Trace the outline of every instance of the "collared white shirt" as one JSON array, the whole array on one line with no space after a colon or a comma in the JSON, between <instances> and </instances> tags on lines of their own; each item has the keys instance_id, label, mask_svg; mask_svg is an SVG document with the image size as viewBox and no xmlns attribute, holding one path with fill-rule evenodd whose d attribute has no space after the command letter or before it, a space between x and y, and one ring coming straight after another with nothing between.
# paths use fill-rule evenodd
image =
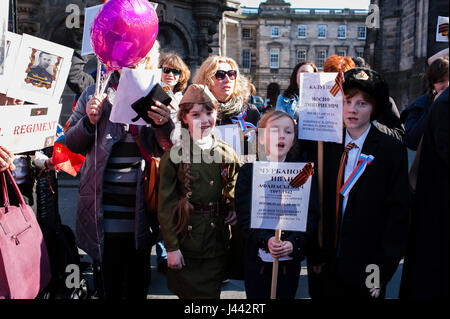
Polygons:
<instances>
[{"instance_id":1,"label":"collared white shirt","mask_svg":"<svg viewBox=\"0 0 450 319\"><path fill-rule=\"evenodd\" d=\"M353 140L346 129L345 142L344 146L352 142L358 146L351 149L348 154L348 158L347 163L344 170L344 180L342 186L347 180L355 168L356 168L361 151L366 138L371 128L371 124L370 123L367 129L357 140ZM344 214L348 198L349 197L344 197L343 202L343 207L342 212Z\"/></svg>"}]
</instances>

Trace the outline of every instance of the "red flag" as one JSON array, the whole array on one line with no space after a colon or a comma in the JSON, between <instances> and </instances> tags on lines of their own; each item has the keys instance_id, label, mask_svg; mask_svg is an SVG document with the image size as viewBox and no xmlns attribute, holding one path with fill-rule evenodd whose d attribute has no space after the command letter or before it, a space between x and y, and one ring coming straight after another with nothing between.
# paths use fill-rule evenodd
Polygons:
<instances>
[{"instance_id":1,"label":"red flag","mask_svg":"<svg viewBox=\"0 0 450 319\"><path fill-rule=\"evenodd\" d=\"M80 154L72 153L66 146L60 143L56 142L55 141L52 159L52 163L54 164L56 168L64 171L73 176L76 176L78 172L81 168L86 157Z\"/></svg>"}]
</instances>

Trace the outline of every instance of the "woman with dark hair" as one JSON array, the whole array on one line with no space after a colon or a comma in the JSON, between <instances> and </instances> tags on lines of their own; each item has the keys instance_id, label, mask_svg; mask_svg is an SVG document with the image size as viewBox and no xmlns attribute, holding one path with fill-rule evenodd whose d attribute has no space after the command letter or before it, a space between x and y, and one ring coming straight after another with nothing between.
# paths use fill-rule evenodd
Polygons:
<instances>
[{"instance_id":1,"label":"woman with dark hair","mask_svg":"<svg viewBox=\"0 0 450 319\"><path fill-rule=\"evenodd\" d=\"M438 95L444 91L449 85L449 56L437 58L430 66L427 71L426 77L427 75L428 88L427 92L413 101L401 114L401 119L405 126L405 130L404 141L409 149L416 150L418 146L425 127L426 119L431 105Z\"/></svg>"},{"instance_id":2,"label":"woman with dark hair","mask_svg":"<svg viewBox=\"0 0 450 319\"><path fill-rule=\"evenodd\" d=\"M298 103L299 85L299 81L300 75L298 74L303 72L310 73L319 72L314 63L306 61L297 64L294 68L290 78L290 84L283 94L279 94L276 104L276 109L284 111L297 121L299 109Z\"/></svg>"}]
</instances>

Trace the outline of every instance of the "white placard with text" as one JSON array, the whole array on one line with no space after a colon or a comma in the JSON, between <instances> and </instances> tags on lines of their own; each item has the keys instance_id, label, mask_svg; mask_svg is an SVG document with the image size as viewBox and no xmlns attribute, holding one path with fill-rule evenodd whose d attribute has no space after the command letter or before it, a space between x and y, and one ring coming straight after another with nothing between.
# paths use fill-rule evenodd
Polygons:
<instances>
[{"instance_id":1,"label":"white placard with text","mask_svg":"<svg viewBox=\"0 0 450 319\"><path fill-rule=\"evenodd\" d=\"M299 102L298 137L300 139L318 141L342 143L343 127L342 116L343 96L340 89L334 97L330 91L335 85L335 80L338 73L300 73Z\"/></svg>"},{"instance_id":2,"label":"white placard with text","mask_svg":"<svg viewBox=\"0 0 450 319\"><path fill-rule=\"evenodd\" d=\"M62 104L44 106L40 105L24 105L0 106L0 144L13 153L19 153L42 149L54 145L57 126L61 111Z\"/></svg>"},{"instance_id":3,"label":"white placard with text","mask_svg":"<svg viewBox=\"0 0 450 319\"><path fill-rule=\"evenodd\" d=\"M277 229L295 231L306 231L311 183L311 176L305 184L298 188L289 187L289 182L301 171L306 163L262 162L257 161L253 163L252 199L251 218L251 228L266 229Z\"/></svg>"}]
</instances>

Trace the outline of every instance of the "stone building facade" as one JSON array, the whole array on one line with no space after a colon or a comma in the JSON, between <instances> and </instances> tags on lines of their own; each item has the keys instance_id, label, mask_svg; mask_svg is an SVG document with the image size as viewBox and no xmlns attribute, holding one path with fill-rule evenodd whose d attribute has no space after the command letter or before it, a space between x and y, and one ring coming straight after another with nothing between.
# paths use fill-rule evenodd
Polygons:
<instances>
[{"instance_id":1,"label":"stone building facade","mask_svg":"<svg viewBox=\"0 0 450 319\"><path fill-rule=\"evenodd\" d=\"M378 5L380 17L380 27L376 29L369 29L365 53L372 67L381 72L389 83L391 95L394 99L400 111L404 109L411 101L426 91L425 73L427 68L427 58L443 49L448 47L448 43L436 42L436 28L438 16L449 16L449 8L448 1L438 0L372 0L371 3Z\"/></svg>"},{"instance_id":2,"label":"stone building facade","mask_svg":"<svg viewBox=\"0 0 450 319\"><path fill-rule=\"evenodd\" d=\"M291 8L291 4L281 0L268 0L260 4L258 8L242 8L239 1L228 1L228 6L237 8L237 12L225 12L221 25L221 53L235 59L239 64L242 72L250 78L257 90L257 95L269 98L274 106L278 95L287 88L292 70L297 63L304 60L313 62L321 69L326 58L334 54L346 56L363 56L366 39L365 21L369 10L331 9L305 9Z\"/></svg>"}]
</instances>

